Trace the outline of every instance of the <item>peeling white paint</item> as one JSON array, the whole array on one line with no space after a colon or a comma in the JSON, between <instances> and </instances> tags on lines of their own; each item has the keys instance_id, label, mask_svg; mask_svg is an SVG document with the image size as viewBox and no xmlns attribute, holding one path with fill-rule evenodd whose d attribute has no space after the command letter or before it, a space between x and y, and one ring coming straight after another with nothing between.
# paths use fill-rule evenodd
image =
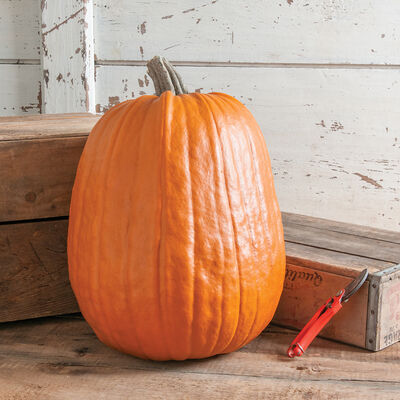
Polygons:
<instances>
[{"instance_id":1,"label":"peeling white paint","mask_svg":"<svg viewBox=\"0 0 400 400\"><path fill-rule=\"evenodd\" d=\"M233 0L146 0L138 2L127 0L112 2L108 0L95 0L94 16L95 20L96 52L99 60L135 60L148 59L159 53L174 61L185 61L279 63L356 64L400 64L399 40L400 36L400 2L396 0L297 0L291 1ZM145 21L145 33L139 28Z\"/></svg>"},{"instance_id":2,"label":"peeling white paint","mask_svg":"<svg viewBox=\"0 0 400 400\"><path fill-rule=\"evenodd\" d=\"M0 59L40 59L40 37L39 33L40 29L40 9L37 0L0 0Z\"/></svg>"},{"instance_id":3,"label":"peeling white paint","mask_svg":"<svg viewBox=\"0 0 400 400\"><path fill-rule=\"evenodd\" d=\"M72 112L95 112L95 101L94 59L93 44L93 5L92 0L75 0L70 2L47 0L42 0L42 62L43 84L43 109L45 113Z\"/></svg>"},{"instance_id":4,"label":"peeling white paint","mask_svg":"<svg viewBox=\"0 0 400 400\"><path fill-rule=\"evenodd\" d=\"M0 75L1 79L0 90L0 116L19 115L35 114L40 112L40 99L41 95L40 88L40 65L0 65Z\"/></svg>"}]
</instances>

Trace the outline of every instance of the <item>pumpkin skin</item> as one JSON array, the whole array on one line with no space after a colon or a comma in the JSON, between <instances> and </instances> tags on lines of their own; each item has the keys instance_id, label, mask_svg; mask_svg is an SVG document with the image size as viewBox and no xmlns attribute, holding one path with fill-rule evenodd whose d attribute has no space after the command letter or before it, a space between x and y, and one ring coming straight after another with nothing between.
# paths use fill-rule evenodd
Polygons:
<instances>
[{"instance_id":1,"label":"pumpkin skin","mask_svg":"<svg viewBox=\"0 0 400 400\"><path fill-rule=\"evenodd\" d=\"M259 335L272 319L282 291L285 271L285 256L282 224L266 145L259 127L250 112L236 99L223 93L175 95L168 91L159 96L143 96L135 100L128 100L112 108L100 119L90 134L79 163L71 201L68 240L68 252L70 281L83 315L101 341L114 348L138 357L159 360L202 358L233 351L243 346Z\"/></svg>"}]
</instances>

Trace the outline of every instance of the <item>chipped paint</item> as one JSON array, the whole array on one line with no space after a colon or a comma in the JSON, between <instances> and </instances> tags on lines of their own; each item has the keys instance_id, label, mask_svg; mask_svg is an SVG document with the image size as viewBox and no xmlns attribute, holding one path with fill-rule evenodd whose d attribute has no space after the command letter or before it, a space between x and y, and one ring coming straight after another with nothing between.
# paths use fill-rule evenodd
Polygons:
<instances>
[{"instance_id":1,"label":"chipped paint","mask_svg":"<svg viewBox=\"0 0 400 400\"><path fill-rule=\"evenodd\" d=\"M330 127L331 131L336 131L343 130L344 128L344 127L340 122L334 121L331 125Z\"/></svg>"},{"instance_id":2,"label":"chipped paint","mask_svg":"<svg viewBox=\"0 0 400 400\"><path fill-rule=\"evenodd\" d=\"M83 87L85 91L85 100L84 104L86 109L86 111L88 111L89 105L89 87L88 82L86 76L84 72L82 72L81 77L81 82Z\"/></svg>"},{"instance_id":3,"label":"chipped paint","mask_svg":"<svg viewBox=\"0 0 400 400\"><path fill-rule=\"evenodd\" d=\"M192 8L182 11L183 15L184 14L195 11L197 10L195 8Z\"/></svg>"},{"instance_id":4,"label":"chipped paint","mask_svg":"<svg viewBox=\"0 0 400 400\"><path fill-rule=\"evenodd\" d=\"M143 21L138 28L138 30L143 36L146 32L146 27L147 21Z\"/></svg>"},{"instance_id":5,"label":"chipped paint","mask_svg":"<svg viewBox=\"0 0 400 400\"><path fill-rule=\"evenodd\" d=\"M39 80L39 88L37 97L39 113L42 113L42 84Z\"/></svg>"},{"instance_id":6,"label":"chipped paint","mask_svg":"<svg viewBox=\"0 0 400 400\"><path fill-rule=\"evenodd\" d=\"M142 79L138 78L138 81L139 87L143 88L144 86L144 81Z\"/></svg>"},{"instance_id":7,"label":"chipped paint","mask_svg":"<svg viewBox=\"0 0 400 400\"><path fill-rule=\"evenodd\" d=\"M362 180L376 187L377 188L382 188L382 187L378 182L371 178L367 176L357 172L352 174L358 176L362 179L360 180Z\"/></svg>"},{"instance_id":8,"label":"chipped paint","mask_svg":"<svg viewBox=\"0 0 400 400\"><path fill-rule=\"evenodd\" d=\"M44 69L43 72L43 79L46 85L46 88L48 88L49 78L49 71L48 69Z\"/></svg>"},{"instance_id":9,"label":"chipped paint","mask_svg":"<svg viewBox=\"0 0 400 400\"><path fill-rule=\"evenodd\" d=\"M88 28L88 24L86 23L87 11L86 5L82 8L84 9L83 13L84 19L83 18L84 23L83 26L81 44L82 44L81 51L81 55L83 63L84 70L81 74L81 80L85 93L85 100L84 104L86 111L89 111L91 106L89 98L90 98L90 86L86 75L87 71L85 67L86 67L88 62L87 57L88 57L87 50L88 45L87 42L87 38L86 33ZM84 2L87 0L83 0Z\"/></svg>"},{"instance_id":10,"label":"chipped paint","mask_svg":"<svg viewBox=\"0 0 400 400\"><path fill-rule=\"evenodd\" d=\"M325 128L326 126L324 120L322 120L318 123L315 123L315 125L320 126Z\"/></svg>"},{"instance_id":11,"label":"chipped paint","mask_svg":"<svg viewBox=\"0 0 400 400\"><path fill-rule=\"evenodd\" d=\"M292 6L293 0L287 0L287 2L290 6L291 4Z\"/></svg>"},{"instance_id":12,"label":"chipped paint","mask_svg":"<svg viewBox=\"0 0 400 400\"><path fill-rule=\"evenodd\" d=\"M102 106L99 102L95 105L95 109L97 114L101 114L104 113L110 109L114 106L119 104L120 102L120 97L118 96L112 96L108 97L108 103L106 106Z\"/></svg>"},{"instance_id":13,"label":"chipped paint","mask_svg":"<svg viewBox=\"0 0 400 400\"><path fill-rule=\"evenodd\" d=\"M123 89L123 93L127 93L128 89L128 82L127 84L128 80L126 79L122 79L122 83L124 84Z\"/></svg>"},{"instance_id":14,"label":"chipped paint","mask_svg":"<svg viewBox=\"0 0 400 400\"><path fill-rule=\"evenodd\" d=\"M111 96L108 98L109 102L108 106L111 108L111 107L116 105L120 103L120 99L119 96Z\"/></svg>"},{"instance_id":15,"label":"chipped paint","mask_svg":"<svg viewBox=\"0 0 400 400\"><path fill-rule=\"evenodd\" d=\"M175 15L172 14L170 15L164 16L160 19L169 19L173 17Z\"/></svg>"},{"instance_id":16,"label":"chipped paint","mask_svg":"<svg viewBox=\"0 0 400 400\"><path fill-rule=\"evenodd\" d=\"M62 18L58 15L59 7L53 2L46 2L46 11L42 13L43 25L49 27L46 31L43 27L41 36L42 42L43 89L44 103L43 112L74 112L95 111L94 96L95 67L94 63L92 26L89 26L93 18L92 9L93 4L92 0L78 0L73 3L66 3L64 13L67 18ZM65 34L68 39L68 46L60 46L60 41ZM56 94L62 90L63 95Z\"/></svg>"},{"instance_id":17,"label":"chipped paint","mask_svg":"<svg viewBox=\"0 0 400 400\"><path fill-rule=\"evenodd\" d=\"M28 104L30 105L21 106L20 108L22 112L29 112L29 110L37 109L38 108L38 104Z\"/></svg>"},{"instance_id":18,"label":"chipped paint","mask_svg":"<svg viewBox=\"0 0 400 400\"><path fill-rule=\"evenodd\" d=\"M42 36L45 36L49 34L55 30L57 30L63 25L67 23L74 18L80 13L85 10L85 7L82 7L74 13L72 14L67 18L61 22L55 25L54 27L47 31L42 33Z\"/></svg>"},{"instance_id":19,"label":"chipped paint","mask_svg":"<svg viewBox=\"0 0 400 400\"><path fill-rule=\"evenodd\" d=\"M182 45L179 43L177 43L168 47L164 48L164 52L165 50L169 50L169 49Z\"/></svg>"}]
</instances>

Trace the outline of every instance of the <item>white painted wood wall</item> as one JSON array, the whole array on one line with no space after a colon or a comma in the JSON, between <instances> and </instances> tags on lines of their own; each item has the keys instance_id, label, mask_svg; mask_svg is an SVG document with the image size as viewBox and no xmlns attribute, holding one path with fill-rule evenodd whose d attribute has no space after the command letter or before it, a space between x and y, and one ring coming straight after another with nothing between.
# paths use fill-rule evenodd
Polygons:
<instances>
[{"instance_id":1,"label":"white painted wood wall","mask_svg":"<svg viewBox=\"0 0 400 400\"><path fill-rule=\"evenodd\" d=\"M154 92L146 74L145 61L156 54L162 54L178 66L190 89L203 92L224 91L238 98L252 111L262 127L270 151L281 210L400 231L400 2L396 0L285 0L280 1L250 0L143 0L0 0L0 115L10 115L46 112L105 111L120 101Z\"/></svg>"}]
</instances>

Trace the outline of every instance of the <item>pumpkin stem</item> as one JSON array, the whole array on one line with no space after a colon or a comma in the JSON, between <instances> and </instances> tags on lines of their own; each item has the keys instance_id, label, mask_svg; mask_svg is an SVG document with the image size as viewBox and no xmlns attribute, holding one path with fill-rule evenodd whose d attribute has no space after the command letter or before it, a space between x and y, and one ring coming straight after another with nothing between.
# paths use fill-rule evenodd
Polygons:
<instances>
[{"instance_id":1,"label":"pumpkin stem","mask_svg":"<svg viewBox=\"0 0 400 400\"><path fill-rule=\"evenodd\" d=\"M176 95L183 94L187 94L188 92L184 84L180 75L175 69L170 62L163 57L159 56L155 56L147 63L148 73L153 81L157 96L160 96L163 92L167 91L171 91Z\"/></svg>"}]
</instances>

